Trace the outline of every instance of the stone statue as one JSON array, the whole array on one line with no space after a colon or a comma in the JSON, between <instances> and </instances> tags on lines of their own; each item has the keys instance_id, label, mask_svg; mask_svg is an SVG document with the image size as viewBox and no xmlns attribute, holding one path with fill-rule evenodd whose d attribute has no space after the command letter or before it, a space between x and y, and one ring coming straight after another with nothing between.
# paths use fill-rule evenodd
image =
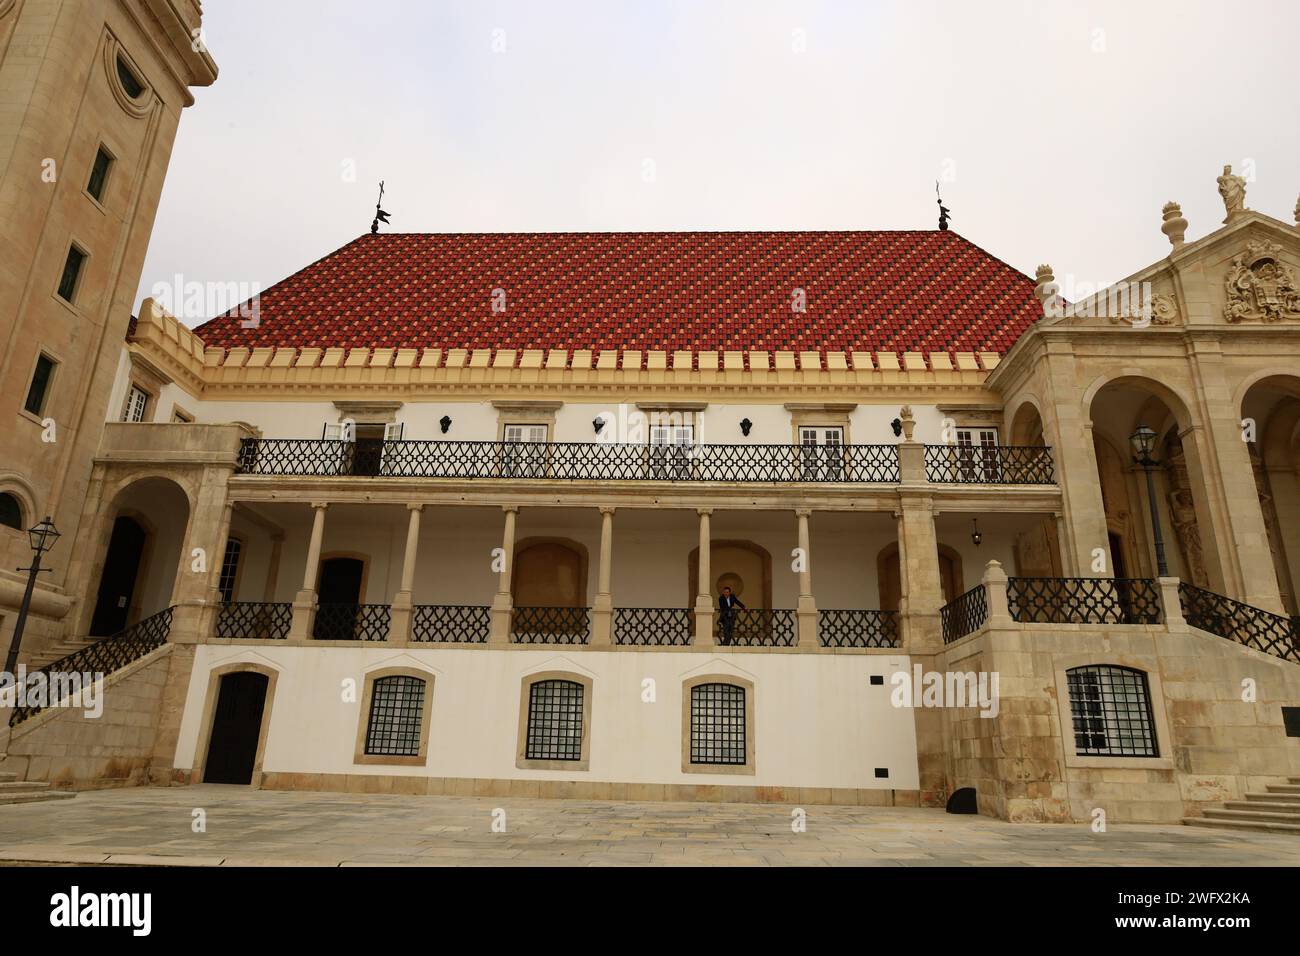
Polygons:
<instances>
[{"instance_id":1,"label":"stone statue","mask_svg":"<svg viewBox=\"0 0 1300 956\"><path fill-rule=\"evenodd\" d=\"M1224 220L1225 224L1230 222L1244 211L1245 185L1245 179L1233 174L1231 165L1225 165L1222 173L1217 179L1218 189L1224 202L1227 215Z\"/></svg>"},{"instance_id":2,"label":"stone statue","mask_svg":"<svg viewBox=\"0 0 1300 956\"><path fill-rule=\"evenodd\" d=\"M1195 586L1205 587L1208 583L1194 501L1185 456L1180 441L1169 444L1166 465L1169 483L1170 520L1183 558L1187 575Z\"/></svg>"}]
</instances>

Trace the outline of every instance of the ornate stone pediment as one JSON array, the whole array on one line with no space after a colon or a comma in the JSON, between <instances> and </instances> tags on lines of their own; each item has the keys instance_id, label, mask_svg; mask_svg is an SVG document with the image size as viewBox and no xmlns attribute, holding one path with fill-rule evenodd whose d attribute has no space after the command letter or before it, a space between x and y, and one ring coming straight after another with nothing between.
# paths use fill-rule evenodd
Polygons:
<instances>
[{"instance_id":1,"label":"ornate stone pediment","mask_svg":"<svg viewBox=\"0 0 1300 956\"><path fill-rule=\"evenodd\" d=\"M1127 312L1110 316L1110 323L1115 324L1125 324L1140 328L1148 326L1168 326L1181 323L1181 317L1176 298L1170 293L1155 293L1132 300Z\"/></svg>"},{"instance_id":2,"label":"ornate stone pediment","mask_svg":"<svg viewBox=\"0 0 1300 956\"><path fill-rule=\"evenodd\" d=\"M1284 319L1300 319L1300 293L1292 270L1281 260L1281 248L1277 243L1262 239L1249 242L1245 250L1234 257L1225 277L1226 303L1224 312L1226 320L1231 323L1246 321L1278 321Z\"/></svg>"}]
</instances>

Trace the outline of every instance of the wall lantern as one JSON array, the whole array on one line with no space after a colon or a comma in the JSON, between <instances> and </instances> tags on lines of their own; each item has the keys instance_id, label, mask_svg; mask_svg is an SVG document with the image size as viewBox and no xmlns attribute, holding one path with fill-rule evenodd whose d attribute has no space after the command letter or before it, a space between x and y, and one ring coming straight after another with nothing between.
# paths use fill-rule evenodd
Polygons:
<instances>
[{"instance_id":1,"label":"wall lantern","mask_svg":"<svg viewBox=\"0 0 1300 956\"><path fill-rule=\"evenodd\" d=\"M981 543L982 539L982 535L978 528L978 521L974 517L972 520L973 526L973 530L971 535L971 539L974 545L978 547Z\"/></svg>"},{"instance_id":2,"label":"wall lantern","mask_svg":"<svg viewBox=\"0 0 1300 956\"><path fill-rule=\"evenodd\" d=\"M740 421L740 427L744 436L748 437L753 426L752 421L746 417Z\"/></svg>"},{"instance_id":3,"label":"wall lantern","mask_svg":"<svg viewBox=\"0 0 1300 956\"><path fill-rule=\"evenodd\" d=\"M602 431L605 424L604 416L597 416L592 423L595 434L599 435Z\"/></svg>"},{"instance_id":4,"label":"wall lantern","mask_svg":"<svg viewBox=\"0 0 1300 956\"><path fill-rule=\"evenodd\" d=\"M1134 463L1145 471L1152 525L1153 541L1157 563L1157 573L1159 577L1169 576L1161 528L1161 523L1153 477L1153 472L1160 465L1153 455L1156 444L1156 432L1144 424L1139 426L1130 437Z\"/></svg>"},{"instance_id":5,"label":"wall lantern","mask_svg":"<svg viewBox=\"0 0 1300 956\"><path fill-rule=\"evenodd\" d=\"M902 435L902 422L900 418L894 418L890 424L892 431L896 438Z\"/></svg>"},{"instance_id":6,"label":"wall lantern","mask_svg":"<svg viewBox=\"0 0 1300 956\"><path fill-rule=\"evenodd\" d=\"M452 423L450 416L444 415L440 420L441 433L446 434L449 430Z\"/></svg>"}]
</instances>

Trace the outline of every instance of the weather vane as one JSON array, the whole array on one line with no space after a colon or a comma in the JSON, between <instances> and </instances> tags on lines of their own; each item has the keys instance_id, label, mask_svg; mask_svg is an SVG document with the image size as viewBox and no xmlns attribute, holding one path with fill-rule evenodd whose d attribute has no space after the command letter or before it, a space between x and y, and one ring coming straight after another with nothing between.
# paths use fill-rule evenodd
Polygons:
<instances>
[{"instance_id":1,"label":"weather vane","mask_svg":"<svg viewBox=\"0 0 1300 956\"><path fill-rule=\"evenodd\" d=\"M371 226L371 233L377 235L380 223L389 224L389 214L381 208L382 198L384 190L384 183L382 180L379 185L379 196L376 205L376 214Z\"/></svg>"},{"instance_id":2,"label":"weather vane","mask_svg":"<svg viewBox=\"0 0 1300 956\"><path fill-rule=\"evenodd\" d=\"M943 205L939 187L939 182L936 180L936 190L937 202L940 208L939 223L939 228L942 232L948 230L949 215L950 211L947 207Z\"/></svg>"}]
</instances>

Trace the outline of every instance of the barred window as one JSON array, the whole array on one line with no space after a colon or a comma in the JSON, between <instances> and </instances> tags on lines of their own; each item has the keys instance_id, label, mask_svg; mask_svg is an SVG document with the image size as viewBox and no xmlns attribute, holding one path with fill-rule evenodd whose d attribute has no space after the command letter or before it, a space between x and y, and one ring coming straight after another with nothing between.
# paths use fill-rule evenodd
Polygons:
<instances>
[{"instance_id":1,"label":"barred window","mask_svg":"<svg viewBox=\"0 0 1300 956\"><path fill-rule=\"evenodd\" d=\"M582 756L584 685L571 681L554 679L537 681L530 685L525 758L531 760L581 761Z\"/></svg>"},{"instance_id":2,"label":"barred window","mask_svg":"<svg viewBox=\"0 0 1300 956\"><path fill-rule=\"evenodd\" d=\"M1112 665L1094 665L1071 669L1066 672L1069 700L1077 754L1087 756L1159 757L1147 677L1142 671Z\"/></svg>"},{"instance_id":3,"label":"barred window","mask_svg":"<svg viewBox=\"0 0 1300 956\"><path fill-rule=\"evenodd\" d=\"M419 756L421 724L426 689L425 682L419 678L399 675L375 679L372 686L370 714L366 737L365 755Z\"/></svg>"},{"instance_id":4,"label":"barred window","mask_svg":"<svg viewBox=\"0 0 1300 956\"><path fill-rule=\"evenodd\" d=\"M218 587L223 603L229 603L234 600L234 596L239 562L242 550L242 545L238 538L228 538L219 577Z\"/></svg>"},{"instance_id":5,"label":"barred window","mask_svg":"<svg viewBox=\"0 0 1300 956\"><path fill-rule=\"evenodd\" d=\"M690 763L697 764L745 765L746 761L746 712L745 688L737 685L721 683L708 683L691 687Z\"/></svg>"}]
</instances>

